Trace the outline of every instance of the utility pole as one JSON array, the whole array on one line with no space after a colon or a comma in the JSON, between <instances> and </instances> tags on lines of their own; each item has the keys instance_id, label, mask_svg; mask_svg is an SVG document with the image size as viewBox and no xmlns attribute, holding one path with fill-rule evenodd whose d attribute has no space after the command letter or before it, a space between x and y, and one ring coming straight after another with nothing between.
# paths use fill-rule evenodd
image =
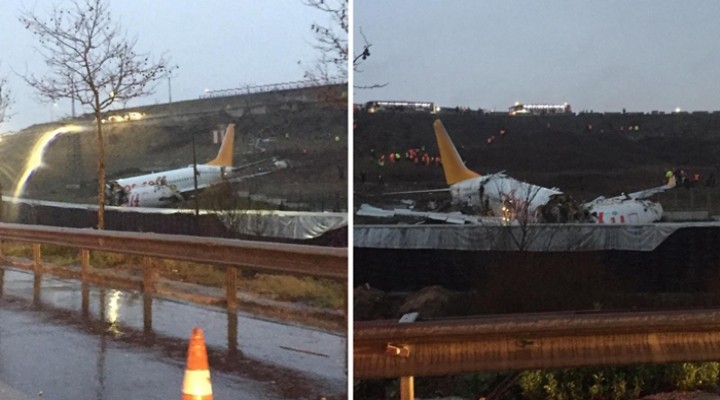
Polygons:
<instances>
[{"instance_id":1,"label":"utility pole","mask_svg":"<svg viewBox=\"0 0 720 400\"><path fill-rule=\"evenodd\" d=\"M169 103L172 103L172 99L171 82L171 76L168 76L168 89Z\"/></svg>"}]
</instances>

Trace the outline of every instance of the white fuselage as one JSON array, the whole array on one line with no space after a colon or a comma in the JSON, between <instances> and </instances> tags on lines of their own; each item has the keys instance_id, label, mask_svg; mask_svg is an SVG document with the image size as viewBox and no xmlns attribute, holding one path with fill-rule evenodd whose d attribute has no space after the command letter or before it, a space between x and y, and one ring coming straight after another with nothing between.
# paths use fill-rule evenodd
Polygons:
<instances>
[{"instance_id":1,"label":"white fuselage","mask_svg":"<svg viewBox=\"0 0 720 400\"><path fill-rule=\"evenodd\" d=\"M195 190L194 172L193 165L187 167L122 179L116 181L127 193L137 187L161 185L171 187L175 192L182 193L189 192ZM215 184L222 182L225 176L225 167L209 165L197 165L197 189L202 189Z\"/></svg>"},{"instance_id":2,"label":"white fuselage","mask_svg":"<svg viewBox=\"0 0 720 400\"><path fill-rule=\"evenodd\" d=\"M495 216L507 216L509 204L515 210L532 219L538 207L547 203L553 195L562 194L558 190L545 188L508 177L501 173L469 179L452 185L450 191L454 203L461 206L465 205L483 207L483 202L487 200L487 204ZM518 216L514 214L513 218Z\"/></svg>"},{"instance_id":3,"label":"white fuselage","mask_svg":"<svg viewBox=\"0 0 720 400\"><path fill-rule=\"evenodd\" d=\"M483 202L486 201L488 207L494 215L508 219L526 219L531 222L537 221L537 215L538 207L546 205L554 196L563 194L560 190L547 188L516 180L501 173L474 178L459 182L450 186L453 203L462 206L474 206L485 208ZM663 211L662 206L658 203L647 200L619 197L598 200L580 205L588 213L592 222L602 224L643 224L657 222L662 218Z\"/></svg>"},{"instance_id":4,"label":"white fuselage","mask_svg":"<svg viewBox=\"0 0 720 400\"><path fill-rule=\"evenodd\" d=\"M656 222L661 220L663 213L663 209L660 203L642 199L633 199L617 197L614 198L596 201L584 204L585 209L589 212L593 222L600 224L643 224Z\"/></svg>"}]
</instances>

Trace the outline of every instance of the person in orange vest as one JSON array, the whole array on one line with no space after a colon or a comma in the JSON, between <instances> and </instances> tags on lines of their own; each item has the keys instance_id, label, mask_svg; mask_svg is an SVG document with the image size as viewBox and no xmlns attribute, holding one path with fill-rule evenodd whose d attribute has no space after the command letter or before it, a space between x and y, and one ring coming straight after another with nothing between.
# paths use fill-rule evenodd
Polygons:
<instances>
[{"instance_id":1,"label":"person in orange vest","mask_svg":"<svg viewBox=\"0 0 720 400\"><path fill-rule=\"evenodd\" d=\"M692 179L692 185L693 187L697 186L697 185L700 181L700 174L696 172L696 173L693 174Z\"/></svg>"},{"instance_id":2,"label":"person in orange vest","mask_svg":"<svg viewBox=\"0 0 720 400\"><path fill-rule=\"evenodd\" d=\"M392 151L389 155L389 160L394 163L395 161L395 153L393 152Z\"/></svg>"}]
</instances>

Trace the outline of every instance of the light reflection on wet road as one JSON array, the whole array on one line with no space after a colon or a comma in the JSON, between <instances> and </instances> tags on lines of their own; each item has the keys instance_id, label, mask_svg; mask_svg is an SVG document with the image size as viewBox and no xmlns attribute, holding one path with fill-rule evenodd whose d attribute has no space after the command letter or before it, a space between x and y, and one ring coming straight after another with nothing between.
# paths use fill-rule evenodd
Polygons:
<instances>
[{"instance_id":1,"label":"light reflection on wet road","mask_svg":"<svg viewBox=\"0 0 720 400\"><path fill-rule=\"evenodd\" d=\"M315 399L323 396L338 398L346 395L345 356L345 337L300 327L274 323L216 309L153 298L138 293L84 286L78 282L45 278L41 280L28 273L5 270L0 283L0 391L21 392L29 398L35 398L40 394L50 399L73 398L114 399L141 398L156 399L176 398L180 395L188 338L193 325L202 327L208 344L213 388L216 399L229 398L267 399L280 398Z\"/></svg>"}]
</instances>

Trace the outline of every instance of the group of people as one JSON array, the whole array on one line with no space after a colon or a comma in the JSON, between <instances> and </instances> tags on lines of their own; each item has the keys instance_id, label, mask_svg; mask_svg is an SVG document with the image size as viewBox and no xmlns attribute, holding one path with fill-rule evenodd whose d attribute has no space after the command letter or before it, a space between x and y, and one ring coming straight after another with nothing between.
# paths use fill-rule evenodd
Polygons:
<instances>
[{"instance_id":1,"label":"group of people","mask_svg":"<svg viewBox=\"0 0 720 400\"><path fill-rule=\"evenodd\" d=\"M486 139L487 144L489 145L493 143L494 143L497 138L497 136L496 135L492 135ZM504 129L500 129L499 133L499 137L501 137L505 136L506 130Z\"/></svg>"},{"instance_id":2,"label":"group of people","mask_svg":"<svg viewBox=\"0 0 720 400\"><path fill-rule=\"evenodd\" d=\"M668 168L665 174L665 183L671 186L681 186L687 188L696 187L700 185L701 179L701 174L697 172L690 173L681 168L676 168L674 169ZM716 178L714 172L710 172L704 183L704 186L709 187L714 187L716 184Z\"/></svg>"},{"instance_id":3,"label":"group of people","mask_svg":"<svg viewBox=\"0 0 720 400\"><path fill-rule=\"evenodd\" d=\"M417 165L423 165L427 166L434 164L438 166L442 165L440 156L432 156L422 148L410 148L404 153L404 160L412 162ZM383 152L377 160L379 166L384 166L388 163L395 163L403 160L403 155L398 152L391 152L386 156ZM372 158L375 159L375 151L374 148L370 150Z\"/></svg>"}]
</instances>

